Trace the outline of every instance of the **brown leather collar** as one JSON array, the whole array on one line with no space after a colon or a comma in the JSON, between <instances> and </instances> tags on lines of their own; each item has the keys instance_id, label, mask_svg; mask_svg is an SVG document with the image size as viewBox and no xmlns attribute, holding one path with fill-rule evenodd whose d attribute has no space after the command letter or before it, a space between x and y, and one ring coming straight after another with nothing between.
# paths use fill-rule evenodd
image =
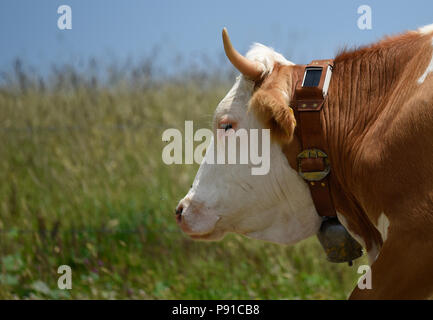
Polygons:
<instances>
[{"instance_id":1,"label":"brown leather collar","mask_svg":"<svg viewBox=\"0 0 433 320\"><path fill-rule=\"evenodd\" d=\"M329 86L333 65L333 60L315 60L303 68L303 73L300 75L302 80L297 83L293 100L291 104L297 121L296 133L299 137L301 142L302 152L297 156L298 162L298 172L308 184L310 189L314 204L319 215L325 217L332 217L336 216L336 211L330 193L329 177L331 170L331 165L328 158L327 151L327 145L324 138L322 125L320 120L322 109L327 97L327 87Z\"/></svg>"}]
</instances>

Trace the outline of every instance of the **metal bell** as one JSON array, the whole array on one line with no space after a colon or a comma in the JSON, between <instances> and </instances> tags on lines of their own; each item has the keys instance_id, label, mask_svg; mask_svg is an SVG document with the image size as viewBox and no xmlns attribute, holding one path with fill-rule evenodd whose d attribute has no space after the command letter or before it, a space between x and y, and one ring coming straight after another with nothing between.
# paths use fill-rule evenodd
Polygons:
<instances>
[{"instance_id":1,"label":"metal bell","mask_svg":"<svg viewBox=\"0 0 433 320\"><path fill-rule=\"evenodd\" d=\"M352 260L356 259L362 256L363 253L361 245L351 236L337 218L325 218L321 225L318 235L317 234L319 241L324 249L327 256L327 260L334 263L348 262L350 267L352 264Z\"/></svg>"}]
</instances>

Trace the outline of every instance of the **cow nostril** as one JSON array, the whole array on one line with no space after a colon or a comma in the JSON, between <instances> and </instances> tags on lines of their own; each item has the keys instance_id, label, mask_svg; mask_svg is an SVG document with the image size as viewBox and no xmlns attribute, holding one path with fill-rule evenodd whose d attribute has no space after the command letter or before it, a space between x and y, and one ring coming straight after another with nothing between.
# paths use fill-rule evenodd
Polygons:
<instances>
[{"instance_id":1,"label":"cow nostril","mask_svg":"<svg viewBox=\"0 0 433 320\"><path fill-rule=\"evenodd\" d=\"M179 205L176 209L175 212L176 216L176 220L178 224L180 224L182 220L183 205Z\"/></svg>"},{"instance_id":2,"label":"cow nostril","mask_svg":"<svg viewBox=\"0 0 433 320\"><path fill-rule=\"evenodd\" d=\"M179 205L176 209L175 214L178 216L182 214L183 210L183 205Z\"/></svg>"}]
</instances>

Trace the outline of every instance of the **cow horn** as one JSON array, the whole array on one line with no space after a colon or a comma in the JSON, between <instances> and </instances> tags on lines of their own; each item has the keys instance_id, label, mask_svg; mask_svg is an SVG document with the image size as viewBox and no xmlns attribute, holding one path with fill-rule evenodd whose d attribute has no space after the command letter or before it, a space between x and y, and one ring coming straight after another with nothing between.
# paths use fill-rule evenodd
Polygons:
<instances>
[{"instance_id":1,"label":"cow horn","mask_svg":"<svg viewBox=\"0 0 433 320\"><path fill-rule=\"evenodd\" d=\"M225 53L230 61L234 66L236 68L246 77L252 80L258 80L261 78L263 71L261 65L258 63L250 60L243 56L237 51L236 51L232 45L226 28L223 28L222 34Z\"/></svg>"}]
</instances>

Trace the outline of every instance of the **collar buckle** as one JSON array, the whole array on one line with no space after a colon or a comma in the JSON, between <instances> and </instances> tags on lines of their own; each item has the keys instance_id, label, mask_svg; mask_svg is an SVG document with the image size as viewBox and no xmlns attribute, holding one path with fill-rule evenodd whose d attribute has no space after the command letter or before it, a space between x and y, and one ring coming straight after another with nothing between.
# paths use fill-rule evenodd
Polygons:
<instances>
[{"instance_id":1,"label":"collar buckle","mask_svg":"<svg viewBox=\"0 0 433 320\"><path fill-rule=\"evenodd\" d=\"M314 148L306 149L297 155L298 165L298 171L303 179L310 182L315 181L320 181L324 179L330 172L330 163L327 155L324 151Z\"/></svg>"}]
</instances>

